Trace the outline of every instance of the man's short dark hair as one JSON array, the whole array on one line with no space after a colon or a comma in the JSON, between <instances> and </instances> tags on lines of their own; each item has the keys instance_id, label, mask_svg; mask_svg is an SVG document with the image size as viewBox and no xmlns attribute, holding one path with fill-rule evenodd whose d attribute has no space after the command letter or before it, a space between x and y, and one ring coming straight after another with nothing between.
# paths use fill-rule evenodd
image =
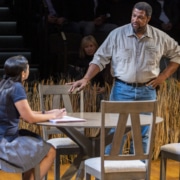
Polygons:
<instances>
[{"instance_id":1,"label":"man's short dark hair","mask_svg":"<svg viewBox=\"0 0 180 180\"><path fill-rule=\"evenodd\" d=\"M148 3L144 2L139 2L135 4L133 8L133 9L137 8L136 9L145 11L147 16L151 16L152 14L152 8Z\"/></svg>"}]
</instances>

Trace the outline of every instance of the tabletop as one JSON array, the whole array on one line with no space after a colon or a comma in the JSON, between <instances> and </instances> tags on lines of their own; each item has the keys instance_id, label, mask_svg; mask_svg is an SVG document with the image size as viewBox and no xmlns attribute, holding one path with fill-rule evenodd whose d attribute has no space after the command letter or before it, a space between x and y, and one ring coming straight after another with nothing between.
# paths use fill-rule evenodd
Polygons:
<instances>
[{"instance_id":1,"label":"tabletop","mask_svg":"<svg viewBox=\"0 0 180 180\"><path fill-rule=\"evenodd\" d=\"M59 127L57 126L64 127L81 127L92 128L96 128L101 127L101 112L77 112L75 113L67 113L68 116L70 116L78 118L85 119L85 121L81 122L68 122L64 123L64 122L53 123L48 121L44 122L36 123L40 125L50 126L54 126ZM118 114L106 114L106 125L104 125L108 128L116 127L117 122L118 118ZM143 113L140 117L141 125L147 125L150 123L151 117L150 115L143 115ZM163 118L157 116L156 119L156 124L162 122L163 120ZM127 126L129 126L131 122L129 117L127 124Z\"/></svg>"}]
</instances>

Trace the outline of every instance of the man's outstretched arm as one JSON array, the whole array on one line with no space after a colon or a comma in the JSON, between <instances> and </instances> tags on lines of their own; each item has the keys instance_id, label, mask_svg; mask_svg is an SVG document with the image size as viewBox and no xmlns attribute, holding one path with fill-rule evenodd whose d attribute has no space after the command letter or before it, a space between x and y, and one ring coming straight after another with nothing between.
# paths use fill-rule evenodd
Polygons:
<instances>
[{"instance_id":1,"label":"man's outstretched arm","mask_svg":"<svg viewBox=\"0 0 180 180\"><path fill-rule=\"evenodd\" d=\"M68 83L66 84L72 85L70 89L69 88L69 92L73 92L76 88L78 88L77 90L79 91L83 89L88 83L92 78L100 72L100 69L98 65L94 64L90 64L88 69L86 73L83 78L77 81Z\"/></svg>"}]
</instances>

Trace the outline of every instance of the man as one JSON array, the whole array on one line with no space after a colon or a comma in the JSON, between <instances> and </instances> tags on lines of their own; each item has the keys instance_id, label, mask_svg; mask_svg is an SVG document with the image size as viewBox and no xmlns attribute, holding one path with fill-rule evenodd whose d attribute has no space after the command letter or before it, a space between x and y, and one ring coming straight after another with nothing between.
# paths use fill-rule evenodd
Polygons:
<instances>
[{"instance_id":1,"label":"man","mask_svg":"<svg viewBox=\"0 0 180 180\"><path fill-rule=\"evenodd\" d=\"M151 18L152 12L152 8L148 3L144 2L139 2L134 5L131 18L131 23L115 29L108 36L103 43L96 52L93 59L90 64L86 74L81 80L74 82L68 83L72 85L69 91L71 92L75 90L76 87L79 90L83 89L87 84L96 74L104 69L107 64L111 63L111 73L114 78L114 83L111 92L110 96L110 100L120 101L135 100L151 100L156 99L156 87L159 85L177 70L179 66L180 62L180 48L176 41L162 31L155 28L147 24ZM160 60L162 56L167 56L170 60L168 65L160 74L160 67L159 69ZM148 134L148 125L142 128L143 145L144 151L146 151ZM107 154L110 149L106 149Z\"/></svg>"}]
</instances>

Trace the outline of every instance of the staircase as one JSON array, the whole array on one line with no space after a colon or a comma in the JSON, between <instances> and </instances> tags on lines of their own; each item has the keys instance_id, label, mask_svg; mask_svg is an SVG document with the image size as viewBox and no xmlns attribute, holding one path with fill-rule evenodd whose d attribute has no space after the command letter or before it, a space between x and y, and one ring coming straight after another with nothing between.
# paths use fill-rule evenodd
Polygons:
<instances>
[{"instance_id":1,"label":"staircase","mask_svg":"<svg viewBox=\"0 0 180 180\"><path fill-rule=\"evenodd\" d=\"M0 0L0 79L2 78L4 73L4 68L3 70L4 63L9 57L17 55L21 55L25 56L28 60L30 65L30 75L28 79L30 82L39 78L39 64L34 63L33 59L32 58L32 49L26 45L24 38L24 35L19 32L18 29L18 23L15 11L15 1L6 1Z\"/></svg>"}]
</instances>

